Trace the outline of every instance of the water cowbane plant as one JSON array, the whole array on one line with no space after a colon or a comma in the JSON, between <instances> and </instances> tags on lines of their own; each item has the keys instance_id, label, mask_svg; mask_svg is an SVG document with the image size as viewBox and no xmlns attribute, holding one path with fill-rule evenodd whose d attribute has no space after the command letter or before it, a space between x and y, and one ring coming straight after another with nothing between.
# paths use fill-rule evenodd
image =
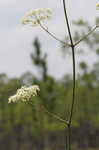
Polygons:
<instances>
[{"instance_id":1,"label":"water cowbane plant","mask_svg":"<svg viewBox=\"0 0 99 150\"><path fill-rule=\"evenodd\" d=\"M53 15L52 10L53 9L47 8L38 8L38 9L27 11L29 12L26 12L25 16L22 17L21 22L23 25L29 25L33 27L39 26L44 30L51 36L58 41L65 45L69 46L71 45L61 40L55 36L55 35L48 31L48 28L44 27L45 26L41 23L43 23L47 20L51 19L52 17L52 13Z\"/></svg>"},{"instance_id":2,"label":"water cowbane plant","mask_svg":"<svg viewBox=\"0 0 99 150\"><path fill-rule=\"evenodd\" d=\"M72 35L71 30L69 23L68 14L67 16L66 0L62 0L63 2L63 7L64 13L66 24L68 31L68 32L70 43L65 42L59 39L54 35L50 32L49 32L48 28L44 27L42 23L47 19L53 18L52 17L52 10L49 8L41 8L33 10L28 11L25 16L24 16L21 21L23 23L21 24L33 26L39 26L51 36L55 39L63 44L68 46L71 47L72 54L73 70L73 80L72 95L71 99L72 99L70 111L69 115L68 120L62 118L57 115L50 112L46 109L44 108L47 113L63 123L64 123L67 128L66 145L66 150L71 150L71 132L72 122L73 114L75 103L75 97L76 81L75 83L76 75L75 58L75 47L83 41L87 37L99 27L99 25L95 25L95 27L93 28L76 42L74 43ZM8 102L10 103L13 102L18 102L20 101L25 102L30 101L32 96L37 96L37 92L40 91L39 87L36 85L28 87L23 86L21 89L17 90L16 94L10 97ZM99 4L97 4L96 7L96 9L99 9Z\"/></svg>"}]
</instances>

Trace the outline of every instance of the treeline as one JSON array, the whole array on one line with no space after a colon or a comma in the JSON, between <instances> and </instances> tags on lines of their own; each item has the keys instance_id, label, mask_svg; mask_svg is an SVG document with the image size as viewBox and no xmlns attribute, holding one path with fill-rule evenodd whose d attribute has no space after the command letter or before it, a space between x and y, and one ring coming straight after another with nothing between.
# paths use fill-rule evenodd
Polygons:
<instances>
[{"instance_id":1,"label":"treeline","mask_svg":"<svg viewBox=\"0 0 99 150\"><path fill-rule=\"evenodd\" d=\"M33 45L34 49L30 56L33 64L37 69L40 75L38 78L28 71L19 78L10 78L5 74L0 74L0 150L43 150L47 149L54 150L64 150L66 137L65 136L66 131L65 129L65 125L60 122L56 119L52 117L52 116L49 112L53 113L58 115L64 119L68 119L70 111L71 106L72 88L72 74L67 74L59 81L52 77L48 73L47 54L42 52L41 46L38 38L35 38ZM87 62L83 61L79 62L79 69L80 73L77 75L76 84L76 97L75 106L73 114L72 129L72 142L73 150L84 150L91 148L90 150L99 149L99 103L99 36L97 32L94 32L90 37L84 40L85 49L81 47L82 49L77 48L76 55L84 55L88 52L93 51L96 55L96 61L91 70L89 68ZM24 85L31 85L33 84L38 84L41 90L38 96L33 98L32 107L24 103L8 104L8 100L9 96L15 94L17 89ZM74 32L74 41L76 41L88 31L92 28L88 23L83 21L84 20L80 20L73 23L81 30ZM65 53L70 55L70 51L67 46L62 48L62 52L66 49ZM99 19L96 17L96 23L99 23ZM64 38L68 40L68 37Z\"/></svg>"}]
</instances>

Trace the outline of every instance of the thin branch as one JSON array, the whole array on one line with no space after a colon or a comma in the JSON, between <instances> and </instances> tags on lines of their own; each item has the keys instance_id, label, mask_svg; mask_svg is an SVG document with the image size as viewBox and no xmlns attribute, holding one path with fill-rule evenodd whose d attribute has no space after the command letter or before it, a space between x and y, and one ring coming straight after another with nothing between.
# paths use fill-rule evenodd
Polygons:
<instances>
[{"instance_id":1,"label":"thin branch","mask_svg":"<svg viewBox=\"0 0 99 150\"><path fill-rule=\"evenodd\" d=\"M68 126L68 122L57 115L53 113L51 113L51 112L47 110L48 109L44 107L46 106L42 106L47 113L53 117L61 122L62 122L66 125Z\"/></svg>"},{"instance_id":2,"label":"thin branch","mask_svg":"<svg viewBox=\"0 0 99 150\"><path fill-rule=\"evenodd\" d=\"M42 108L50 115L61 122L65 124L65 127L67 125L68 127L68 122L57 115L53 113L52 113L49 111L48 110L45 106L41 105L41 109ZM27 104L28 104L32 107L34 107L32 103L28 102L30 103L27 102Z\"/></svg>"},{"instance_id":3,"label":"thin branch","mask_svg":"<svg viewBox=\"0 0 99 150\"><path fill-rule=\"evenodd\" d=\"M45 31L51 36L58 41L65 45L70 47L71 45L70 44L63 41L57 38L55 35L48 31L48 29L46 28L39 22L41 28Z\"/></svg>"},{"instance_id":4,"label":"thin branch","mask_svg":"<svg viewBox=\"0 0 99 150\"><path fill-rule=\"evenodd\" d=\"M91 31L90 31L78 41L73 45L75 46L77 45L86 38L96 30L99 26L99 25L95 25L97 26L93 27Z\"/></svg>"}]
</instances>

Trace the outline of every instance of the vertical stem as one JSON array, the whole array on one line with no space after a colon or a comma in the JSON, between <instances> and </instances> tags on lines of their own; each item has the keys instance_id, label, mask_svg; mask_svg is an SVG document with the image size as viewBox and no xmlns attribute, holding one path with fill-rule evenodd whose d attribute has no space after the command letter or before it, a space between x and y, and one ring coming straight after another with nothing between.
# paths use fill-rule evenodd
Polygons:
<instances>
[{"instance_id":1,"label":"vertical stem","mask_svg":"<svg viewBox=\"0 0 99 150\"><path fill-rule=\"evenodd\" d=\"M67 148L68 146L67 150L71 150L71 127L69 123L68 126L68 138L67 136L68 140L68 143Z\"/></svg>"},{"instance_id":2,"label":"vertical stem","mask_svg":"<svg viewBox=\"0 0 99 150\"><path fill-rule=\"evenodd\" d=\"M65 0L63 0L63 4L65 17L66 22L68 30L70 40L71 44L71 46L74 46L71 33L70 28L70 27L67 14L66 7Z\"/></svg>"},{"instance_id":3,"label":"vertical stem","mask_svg":"<svg viewBox=\"0 0 99 150\"><path fill-rule=\"evenodd\" d=\"M65 150L68 150L68 140L67 136L68 138L67 129L65 127L65 134L66 132L65 136L66 140L65 138L65 144L66 142L65 146Z\"/></svg>"},{"instance_id":4,"label":"vertical stem","mask_svg":"<svg viewBox=\"0 0 99 150\"><path fill-rule=\"evenodd\" d=\"M74 105L75 99L75 56L74 47L72 47L72 51L73 65L73 89L72 98L72 102L70 114L69 124L71 125L72 118L73 114Z\"/></svg>"},{"instance_id":5,"label":"vertical stem","mask_svg":"<svg viewBox=\"0 0 99 150\"><path fill-rule=\"evenodd\" d=\"M65 0L63 0L63 5L65 17L66 22L69 36L71 44L72 53L73 67L73 87L72 91L73 89L72 94L72 102L71 106L70 115L68 123L68 150L71 150L71 124L73 113L75 98L75 53L74 49L75 51L75 46L74 46L72 37L70 29L70 27L67 14Z\"/></svg>"}]
</instances>

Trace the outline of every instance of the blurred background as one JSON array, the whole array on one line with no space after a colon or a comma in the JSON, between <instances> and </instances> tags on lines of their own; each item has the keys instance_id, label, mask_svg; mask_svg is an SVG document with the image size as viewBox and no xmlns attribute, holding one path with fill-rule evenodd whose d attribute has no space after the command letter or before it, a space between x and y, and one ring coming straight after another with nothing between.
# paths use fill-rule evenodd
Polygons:
<instances>
[{"instance_id":1,"label":"blurred background","mask_svg":"<svg viewBox=\"0 0 99 150\"><path fill-rule=\"evenodd\" d=\"M30 27L21 25L21 17L29 10L39 8L51 8L53 12L52 20L50 20L45 24L52 33L60 39L69 42L68 34L63 11L62 0L43 0L43 2L39 0L28 0L23 1L15 0L0 0L0 12L1 20L0 37L1 41L0 46L0 92L0 146L1 150L65 150L65 135L67 131L64 125L47 114L40 106L43 104L47 110L56 114L65 119L68 119L71 105L72 91L72 64L71 49L63 45L54 39L39 27ZM72 128L72 150L98 150L99 148L99 83L99 29L97 28L92 34L77 46L75 50L76 56L76 97ZM99 24L99 12L95 7L99 0L77 0L68 2L67 7L71 29L74 42L78 41L82 37L96 25ZM8 98L15 93L17 89L24 85L28 86L33 84L38 84L41 89L40 95L33 99L33 108L31 108L25 104L8 104Z\"/></svg>"}]
</instances>

